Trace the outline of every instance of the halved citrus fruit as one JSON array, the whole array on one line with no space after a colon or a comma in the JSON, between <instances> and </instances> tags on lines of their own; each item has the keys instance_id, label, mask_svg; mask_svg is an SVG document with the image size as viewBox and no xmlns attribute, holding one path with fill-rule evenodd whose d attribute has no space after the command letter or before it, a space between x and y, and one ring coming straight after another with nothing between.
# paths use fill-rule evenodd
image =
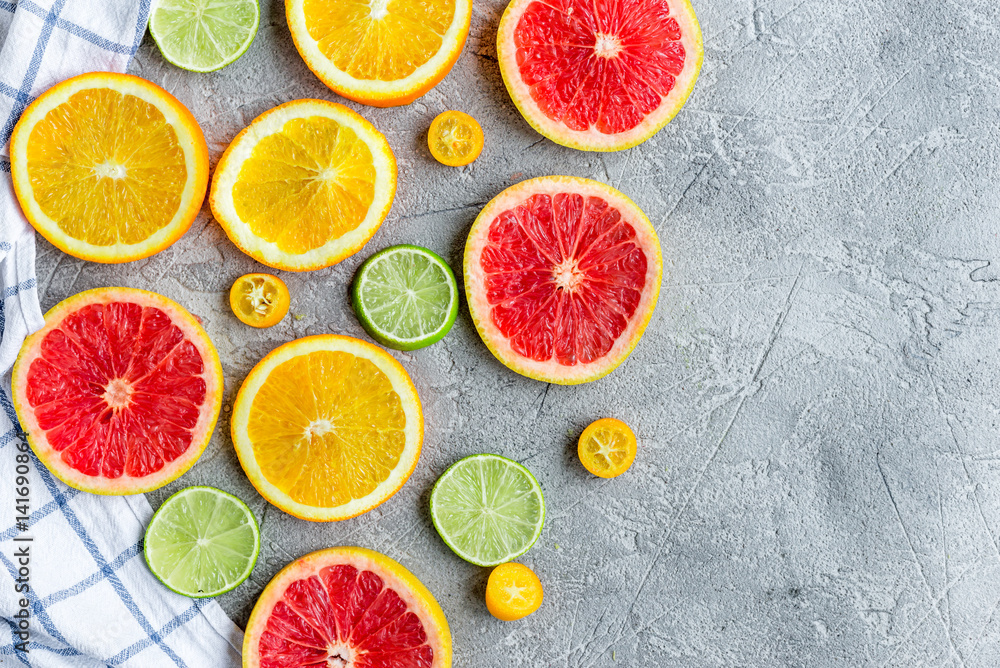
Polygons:
<instances>
[{"instance_id":1,"label":"halved citrus fruit","mask_svg":"<svg viewBox=\"0 0 1000 668\"><path fill-rule=\"evenodd\" d=\"M578 455L581 462L588 471L596 476L604 478L612 478L622 474L632 465L637 453L637 441L634 433L627 424L614 418L602 418L590 424L582 433L578 442Z\"/></svg>"},{"instance_id":2,"label":"halved citrus fruit","mask_svg":"<svg viewBox=\"0 0 1000 668\"><path fill-rule=\"evenodd\" d=\"M233 284L230 290L230 308L241 322L256 328L268 328L280 322L288 312L290 304L290 294L284 282L276 276L264 273L254 273L239 277Z\"/></svg>"},{"instance_id":3,"label":"halved citrus fruit","mask_svg":"<svg viewBox=\"0 0 1000 668\"><path fill-rule=\"evenodd\" d=\"M702 63L703 47L699 24L688 0L545 0L513 0L508 6L499 25L497 43L500 70L506 86L519 111L534 129L558 144L583 150L612 151L633 147L652 136L675 116L691 93Z\"/></svg>"},{"instance_id":4,"label":"halved citrus fruit","mask_svg":"<svg viewBox=\"0 0 1000 668\"><path fill-rule=\"evenodd\" d=\"M452 639L446 618L433 596L421 582L399 563L380 553L357 547L335 547L311 553L291 563L275 576L260 595L247 624L243 647L243 668L449 668L452 664Z\"/></svg>"},{"instance_id":5,"label":"halved citrus fruit","mask_svg":"<svg viewBox=\"0 0 1000 668\"><path fill-rule=\"evenodd\" d=\"M174 592L194 598L203 598L216 596L234 589L249 577L258 558L260 547L260 533L257 521L249 507L239 498L216 488L205 486L193 486L181 490L164 501L148 523L143 540L143 552L147 565L158 580Z\"/></svg>"},{"instance_id":6,"label":"halved citrus fruit","mask_svg":"<svg viewBox=\"0 0 1000 668\"><path fill-rule=\"evenodd\" d=\"M401 350L413 350L428 346L442 339L450 330L457 316L459 296L456 279L450 267L441 257L428 249L412 245L404 244L385 249L370 257L359 269L352 286L352 304L360 322L370 336L384 346Z\"/></svg>"},{"instance_id":7,"label":"halved citrus fruit","mask_svg":"<svg viewBox=\"0 0 1000 668\"><path fill-rule=\"evenodd\" d=\"M428 91L445 77L460 55L470 27L472 0L285 0L287 20L294 43L307 66L330 88L344 97L363 103L382 107L408 104Z\"/></svg>"},{"instance_id":8,"label":"halved citrus fruit","mask_svg":"<svg viewBox=\"0 0 1000 668\"><path fill-rule=\"evenodd\" d=\"M358 251L374 234L390 210L396 188L396 161L387 140L371 123L341 104L306 99L289 102L263 113L234 138L219 161L212 182L210 200L212 212L234 244L250 256L273 268L302 272L332 265Z\"/></svg>"},{"instance_id":9,"label":"halved citrus fruit","mask_svg":"<svg viewBox=\"0 0 1000 668\"><path fill-rule=\"evenodd\" d=\"M80 293L59 303L46 314L44 327L26 339L13 369L12 388L15 409L32 449L49 470L71 487L99 494L135 494L156 489L179 477L193 465L209 442L220 409L224 378L215 348L198 322L181 305L154 293L128 288L100 288Z\"/></svg>"},{"instance_id":10,"label":"halved citrus fruit","mask_svg":"<svg viewBox=\"0 0 1000 668\"><path fill-rule=\"evenodd\" d=\"M576 177L554 176L532 179L508 188L490 201L475 220L467 241L464 261L466 294L473 320L486 345L504 365L530 378L561 384L575 384L595 380L614 370L636 346L655 308L662 275L662 258L657 234L643 212L622 193L602 183Z\"/></svg>"},{"instance_id":11,"label":"halved citrus fruit","mask_svg":"<svg viewBox=\"0 0 1000 668\"><path fill-rule=\"evenodd\" d=\"M460 558L480 566L495 566L520 556L529 550L539 537L544 526L545 506L543 494L536 478L523 465L496 454L478 454L463 458L447 469L439 478L432 489L429 501L432 521L440 537Z\"/></svg>"},{"instance_id":12,"label":"halved citrus fruit","mask_svg":"<svg viewBox=\"0 0 1000 668\"><path fill-rule=\"evenodd\" d=\"M470 164L478 158L484 148L484 135L480 125L474 118L463 112L454 109L440 113L432 122L428 134L428 146L431 153L438 162L447 166L462 166Z\"/></svg>"},{"instance_id":13,"label":"halved citrus fruit","mask_svg":"<svg viewBox=\"0 0 1000 668\"><path fill-rule=\"evenodd\" d=\"M415 468L423 439L423 417L418 395L405 369L385 351L371 344L347 336L317 335L292 341L271 352L249 373L236 398L231 421L232 436L238 457L248 477L263 497L282 510L302 519L318 521L342 520L366 512L395 494Z\"/></svg>"},{"instance_id":14,"label":"halved citrus fruit","mask_svg":"<svg viewBox=\"0 0 1000 668\"><path fill-rule=\"evenodd\" d=\"M488 579L485 597L487 608L494 617L503 621L515 621L533 613L539 608L543 600L543 588L537 575L528 567L515 562L509 562L495 567Z\"/></svg>"},{"instance_id":15,"label":"halved citrus fruit","mask_svg":"<svg viewBox=\"0 0 1000 668\"><path fill-rule=\"evenodd\" d=\"M207 188L209 165L207 148L202 131L191 114L177 99L155 84L134 76L103 71L76 76L50 88L25 110L13 132L10 145L11 172L15 193L29 223L52 244L71 255L90 261L108 263L125 262L147 257L169 246L188 229L200 210Z\"/></svg>"}]
</instances>

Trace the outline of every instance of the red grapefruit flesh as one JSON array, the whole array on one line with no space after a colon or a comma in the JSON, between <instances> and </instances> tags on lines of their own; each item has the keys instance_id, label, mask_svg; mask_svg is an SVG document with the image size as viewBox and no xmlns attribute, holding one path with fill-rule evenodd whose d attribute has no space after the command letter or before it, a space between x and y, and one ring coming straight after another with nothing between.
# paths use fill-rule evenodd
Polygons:
<instances>
[{"instance_id":1,"label":"red grapefruit flesh","mask_svg":"<svg viewBox=\"0 0 1000 668\"><path fill-rule=\"evenodd\" d=\"M464 263L467 298L474 323L487 346L500 361L515 371L538 380L562 384L575 384L594 380L608 374L628 356L643 333L655 306L662 276L661 250L655 230L640 209L619 191L601 183L582 178L555 176L530 179L507 189L487 204L474 223L467 241Z\"/></svg>"},{"instance_id":2,"label":"red grapefruit flesh","mask_svg":"<svg viewBox=\"0 0 1000 668\"><path fill-rule=\"evenodd\" d=\"M498 30L498 53L501 72L508 90L519 111L536 130L558 144L585 150L610 151L632 147L651 137L677 114L692 90L702 62L703 50L700 28L689 0L513 0L505 11Z\"/></svg>"},{"instance_id":3,"label":"red grapefruit flesh","mask_svg":"<svg viewBox=\"0 0 1000 668\"><path fill-rule=\"evenodd\" d=\"M248 621L243 648L243 668L449 668L451 664L451 639L449 627L442 611L429 591L401 565L380 553L356 547L337 547L312 553L288 565L264 589Z\"/></svg>"},{"instance_id":4,"label":"red grapefruit flesh","mask_svg":"<svg viewBox=\"0 0 1000 668\"><path fill-rule=\"evenodd\" d=\"M26 339L13 370L12 386L15 409L33 450L50 471L73 488L100 494L133 494L157 489L178 477L193 465L208 443L220 409L223 387L222 371L214 346L196 320L177 303L154 293L126 288L103 288L83 292L58 304L46 314L44 327Z\"/></svg>"}]
</instances>

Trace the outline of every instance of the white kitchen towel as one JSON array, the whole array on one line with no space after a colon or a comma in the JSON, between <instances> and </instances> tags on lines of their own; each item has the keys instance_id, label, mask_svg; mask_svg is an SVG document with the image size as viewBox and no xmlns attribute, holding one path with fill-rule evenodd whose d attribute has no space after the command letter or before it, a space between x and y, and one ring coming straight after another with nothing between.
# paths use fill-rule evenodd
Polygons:
<instances>
[{"instance_id":1,"label":"white kitchen towel","mask_svg":"<svg viewBox=\"0 0 1000 668\"><path fill-rule=\"evenodd\" d=\"M150 0L0 0L0 271L3 281L0 353L0 535L0 619L0 666L49 668L105 666L219 668L239 667L242 633L214 601L194 600L172 593L151 575L142 557L142 535L153 511L144 496L100 497L68 488L37 461L26 444L10 399L10 370L24 337L42 326L34 270L34 233L21 214L11 189L8 144L14 124L32 99L55 83L86 71L125 71L142 38L150 10Z\"/></svg>"}]
</instances>

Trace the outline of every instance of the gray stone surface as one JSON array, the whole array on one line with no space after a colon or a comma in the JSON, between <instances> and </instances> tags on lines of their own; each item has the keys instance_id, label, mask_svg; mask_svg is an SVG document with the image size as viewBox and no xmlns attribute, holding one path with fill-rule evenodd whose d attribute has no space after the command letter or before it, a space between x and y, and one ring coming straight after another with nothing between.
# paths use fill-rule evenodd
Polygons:
<instances>
[{"instance_id":1,"label":"gray stone surface","mask_svg":"<svg viewBox=\"0 0 1000 668\"><path fill-rule=\"evenodd\" d=\"M464 55L443 83L409 107L385 110L353 106L385 132L400 162L399 191L390 217L363 252L337 266L308 274L285 274L297 316L262 332L238 324L224 297L233 279L259 267L233 247L206 211L182 240L153 259L115 268L80 262L40 242L39 277L44 308L87 287L123 284L160 291L201 316L222 357L229 405L245 374L268 350L295 337L327 331L364 336L349 307L346 289L359 262L373 251L401 241L430 246L459 268L465 235L482 203L521 178L558 172L595 178L619 187L649 214L663 240L666 275L657 312L634 355L608 379L580 387L549 386L514 375L489 356L464 310L450 336L431 348L398 356L414 378L425 405L427 436L419 468L400 493L366 516L329 526L299 521L264 503L244 477L233 452L225 413L206 455L181 481L150 497L155 505L180 486L209 482L246 498L262 522L264 549L251 581L219 600L241 625L266 581L289 560L326 545L357 544L385 552L405 564L434 591L452 624L456 666L995 666L1000 664L1000 508L997 382L1000 315L998 144L1000 140L1000 6L992 0L917 2L902 0L695 0L706 42L705 68L686 108L658 135L636 149L602 156L561 148L533 133L509 101L498 73L493 39L503 2L478 2ZM455 558L435 535L426 510L430 485L451 462L482 450L501 453L529 465L544 487L549 512L544 534L523 560L538 572L547 590L543 608L519 624L493 621L482 602L487 572ZM257 113L297 97L336 98L307 70L291 44L280 0L269 1L256 42L240 61L218 74L191 75L166 64L147 38L131 70L166 87L191 109L204 128L214 158ZM574 440L588 421L609 414L633 424L641 441L638 459L626 476L605 482L586 474L574 455ZM487 149L471 168L437 166L426 149L425 132L433 116L447 108L463 109L481 120Z\"/></svg>"}]
</instances>

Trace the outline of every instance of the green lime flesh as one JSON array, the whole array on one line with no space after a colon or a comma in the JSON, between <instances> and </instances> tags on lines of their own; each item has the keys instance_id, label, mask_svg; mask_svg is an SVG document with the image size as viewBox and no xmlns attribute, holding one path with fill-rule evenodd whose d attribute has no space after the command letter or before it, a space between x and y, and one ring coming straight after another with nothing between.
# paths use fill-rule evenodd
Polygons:
<instances>
[{"instance_id":1,"label":"green lime flesh","mask_svg":"<svg viewBox=\"0 0 1000 668\"><path fill-rule=\"evenodd\" d=\"M144 542L144 556L151 571L162 583L175 592L194 598L217 596L236 587L248 578L256 562L260 547L259 525L250 509L237 497L212 487L196 486L183 489L168 498L155 513L146 530Z\"/></svg>"},{"instance_id":2,"label":"green lime flesh","mask_svg":"<svg viewBox=\"0 0 1000 668\"><path fill-rule=\"evenodd\" d=\"M259 25L260 13L257 0L160 0L150 18L149 25L150 31L164 58L171 63L186 70L198 72L208 72L220 69L234 62L248 49L256 34Z\"/></svg>"},{"instance_id":3,"label":"green lime flesh","mask_svg":"<svg viewBox=\"0 0 1000 668\"><path fill-rule=\"evenodd\" d=\"M413 350L433 344L445 336L455 321L458 309L458 291L455 277L447 262L428 249L411 245L398 245L383 250L366 260L359 270L352 286L352 304L361 324L373 339L385 346L400 350Z\"/></svg>"},{"instance_id":4,"label":"green lime flesh","mask_svg":"<svg viewBox=\"0 0 1000 668\"><path fill-rule=\"evenodd\" d=\"M461 558L479 566L495 566L509 561L527 552L540 535L544 521L545 507L541 489L536 479L523 465L498 455L481 454L467 457L453 464L436 482L430 495L430 508L433 524L444 542Z\"/></svg>"}]
</instances>

